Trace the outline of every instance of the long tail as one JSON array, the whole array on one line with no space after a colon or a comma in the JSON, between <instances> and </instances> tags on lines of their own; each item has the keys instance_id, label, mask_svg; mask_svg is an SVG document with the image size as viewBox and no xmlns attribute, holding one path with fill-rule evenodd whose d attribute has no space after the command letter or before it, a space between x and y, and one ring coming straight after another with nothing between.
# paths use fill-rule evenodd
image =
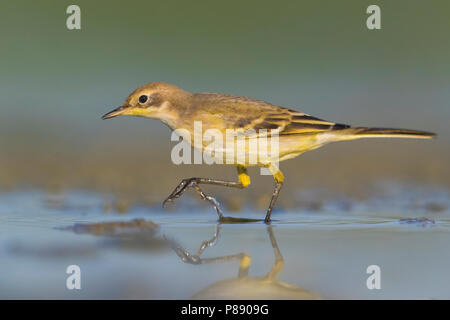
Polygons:
<instances>
[{"instance_id":1,"label":"long tail","mask_svg":"<svg viewBox=\"0 0 450 320\"><path fill-rule=\"evenodd\" d=\"M343 130L342 129L343 137L341 137L345 140L350 139L348 140L363 138L405 138L428 139L435 138L436 134L428 132L416 130L403 129L389 128L380 128L358 127L351 127Z\"/></svg>"}]
</instances>

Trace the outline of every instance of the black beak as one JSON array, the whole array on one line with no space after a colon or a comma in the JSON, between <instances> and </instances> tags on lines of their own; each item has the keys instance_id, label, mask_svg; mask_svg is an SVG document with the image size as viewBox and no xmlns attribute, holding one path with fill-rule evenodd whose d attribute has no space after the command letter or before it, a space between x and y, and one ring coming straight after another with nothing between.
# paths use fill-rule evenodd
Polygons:
<instances>
[{"instance_id":1,"label":"black beak","mask_svg":"<svg viewBox=\"0 0 450 320\"><path fill-rule=\"evenodd\" d=\"M102 120L103 120L109 119L120 115L124 112L122 111L128 106L121 106L109 112L102 116Z\"/></svg>"}]
</instances>

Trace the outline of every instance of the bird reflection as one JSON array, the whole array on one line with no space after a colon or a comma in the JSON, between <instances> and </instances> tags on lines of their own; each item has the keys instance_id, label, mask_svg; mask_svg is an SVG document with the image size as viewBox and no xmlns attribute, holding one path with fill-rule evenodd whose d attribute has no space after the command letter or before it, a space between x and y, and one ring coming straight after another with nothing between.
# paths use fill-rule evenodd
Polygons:
<instances>
[{"instance_id":1,"label":"bird reflection","mask_svg":"<svg viewBox=\"0 0 450 320\"><path fill-rule=\"evenodd\" d=\"M221 224L217 224L213 237L209 240L204 240L196 253L192 254L179 244L172 240L170 241L173 249L183 262L195 265L213 263L217 263L235 260L239 260L239 268L237 277L218 281L196 293L192 298L197 299L321 299L318 295L292 284L277 280L277 277L283 268L284 264L284 260L277 243L271 226L266 227L274 253L275 259L273 266L266 275L259 277L255 277L249 276L249 270L251 263L251 258L248 254L244 253L211 258L200 258L205 249L214 245L218 240L221 229Z\"/></svg>"}]
</instances>

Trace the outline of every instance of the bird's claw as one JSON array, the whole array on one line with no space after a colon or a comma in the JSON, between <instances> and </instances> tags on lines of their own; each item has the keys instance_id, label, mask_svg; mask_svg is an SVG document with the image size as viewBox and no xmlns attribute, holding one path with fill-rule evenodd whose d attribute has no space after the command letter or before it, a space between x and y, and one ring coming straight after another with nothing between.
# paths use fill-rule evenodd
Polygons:
<instances>
[{"instance_id":1,"label":"bird's claw","mask_svg":"<svg viewBox=\"0 0 450 320\"><path fill-rule=\"evenodd\" d=\"M183 179L182 181L167 198L163 201L162 206L164 208L168 202L173 202L174 199L178 198L191 186L195 183L195 178L192 178L188 179Z\"/></svg>"},{"instance_id":2,"label":"bird's claw","mask_svg":"<svg viewBox=\"0 0 450 320\"><path fill-rule=\"evenodd\" d=\"M165 199L162 204L162 208L166 208L165 207L168 202L173 202L173 199L172 199L168 197L168 198Z\"/></svg>"},{"instance_id":3,"label":"bird's claw","mask_svg":"<svg viewBox=\"0 0 450 320\"><path fill-rule=\"evenodd\" d=\"M168 202L173 202L173 200L180 197L189 187L193 187L203 200L205 200L211 203L215 209L220 219L222 219L223 216L221 211L220 206L216 199L212 197L205 194L200 188L198 184L199 178L189 178L187 179L183 179L181 182L167 198L163 201L162 205L163 209Z\"/></svg>"}]
</instances>

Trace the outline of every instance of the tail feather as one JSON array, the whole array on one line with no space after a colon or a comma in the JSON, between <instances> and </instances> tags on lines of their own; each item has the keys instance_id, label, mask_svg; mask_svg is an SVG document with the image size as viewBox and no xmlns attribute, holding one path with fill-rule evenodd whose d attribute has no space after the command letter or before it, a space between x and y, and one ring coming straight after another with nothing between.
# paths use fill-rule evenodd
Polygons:
<instances>
[{"instance_id":1,"label":"tail feather","mask_svg":"<svg viewBox=\"0 0 450 320\"><path fill-rule=\"evenodd\" d=\"M353 127L345 130L353 139L366 138L392 137L393 138L407 138L430 139L436 137L436 134L429 132L422 131L416 130L405 129L387 128L380 128L358 127Z\"/></svg>"}]
</instances>

